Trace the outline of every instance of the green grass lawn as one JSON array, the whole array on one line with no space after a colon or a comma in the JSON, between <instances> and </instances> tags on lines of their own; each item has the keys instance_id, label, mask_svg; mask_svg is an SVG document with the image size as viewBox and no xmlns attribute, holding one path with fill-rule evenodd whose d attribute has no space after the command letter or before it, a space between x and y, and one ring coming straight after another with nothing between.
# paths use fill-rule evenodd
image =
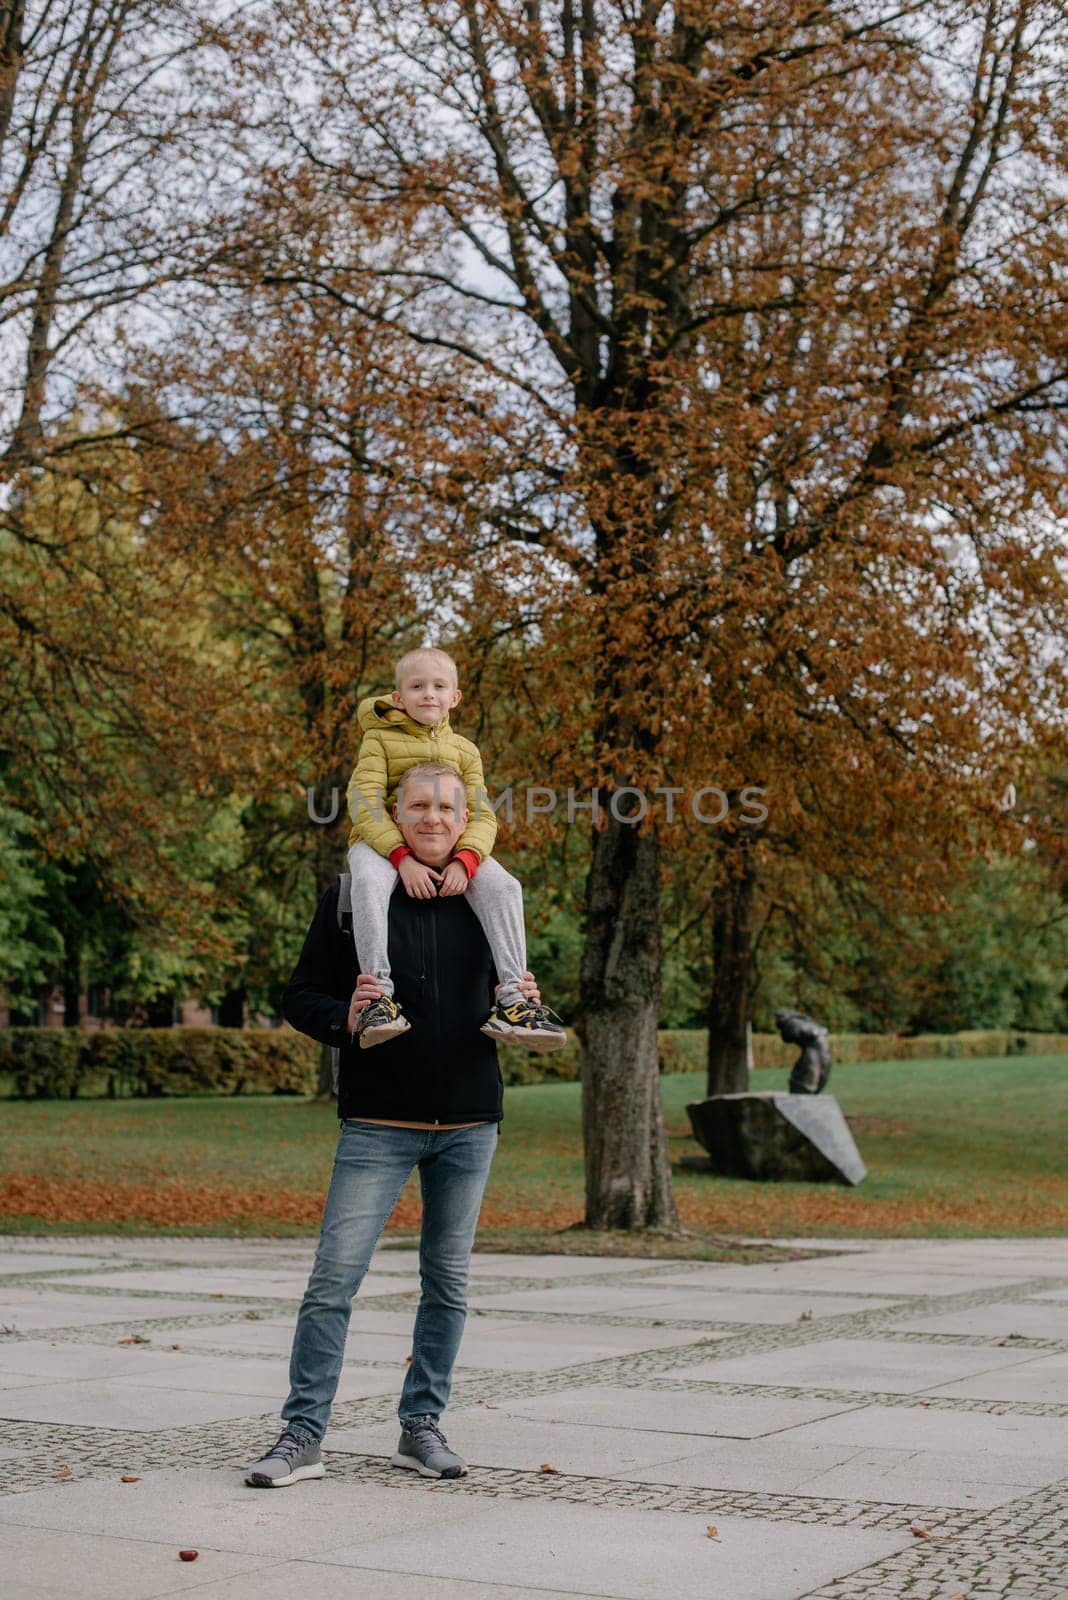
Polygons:
<instances>
[{"instance_id":1,"label":"green grass lawn","mask_svg":"<svg viewBox=\"0 0 1068 1600\"><path fill-rule=\"evenodd\" d=\"M1068 1056L853 1064L836 1068L831 1086L852 1126L870 1175L856 1190L833 1184L760 1184L685 1171L677 1158L696 1150L684 1106L704 1093L697 1075L665 1075L661 1087L683 1225L701 1238L679 1249L698 1254L716 1236L1049 1234L1068 1231ZM15 1232L107 1231L301 1234L315 1231L337 1129L332 1109L301 1100L248 1097L156 1101L0 1102L0 1230ZM583 1188L579 1087L572 1083L509 1089L504 1129L483 1212L482 1242L499 1246L537 1246L581 1220ZM395 1224L407 1232L418 1222L414 1184L400 1201ZM765 1070L753 1076L755 1089L784 1089L786 1073ZM552 1240L552 1247L589 1248L591 1242L576 1234Z\"/></svg>"}]
</instances>

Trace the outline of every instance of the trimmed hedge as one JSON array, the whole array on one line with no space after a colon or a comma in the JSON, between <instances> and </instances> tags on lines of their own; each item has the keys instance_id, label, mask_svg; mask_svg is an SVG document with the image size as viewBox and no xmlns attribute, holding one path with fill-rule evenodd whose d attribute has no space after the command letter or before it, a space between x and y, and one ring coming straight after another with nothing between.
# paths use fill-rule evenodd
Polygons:
<instances>
[{"instance_id":1,"label":"trimmed hedge","mask_svg":"<svg viewBox=\"0 0 1068 1600\"><path fill-rule=\"evenodd\" d=\"M290 1029L172 1028L156 1029L107 1029L91 1033L65 1028L0 1028L0 1078L8 1080L15 1098L140 1097L241 1093L313 1094L318 1082L319 1045ZM908 1037L848 1034L830 1036L835 1063L931 1058L948 1059L1068 1053L1068 1036L996 1030ZM502 1075L507 1086L580 1079L580 1049L571 1033L565 1049L544 1056L505 1048L500 1055ZM660 1068L663 1073L704 1072L706 1062L705 1030L661 1030L658 1036ZM797 1047L784 1044L777 1035L755 1034L752 1039L755 1068L788 1068L797 1057Z\"/></svg>"},{"instance_id":2,"label":"trimmed hedge","mask_svg":"<svg viewBox=\"0 0 1068 1600\"><path fill-rule=\"evenodd\" d=\"M315 1091L320 1048L313 1041L289 1029L230 1029L176 1027L155 1029L107 1029L87 1034L74 1029L0 1028L0 1073L11 1080L15 1098L75 1098L79 1095L112 1097L252 1093L305 1094Z\"/></svg>"},{"instance_id":3,"label":"trimmed hedge","mask_svg":"<svg viewBox=\"0 0 1068 1600\"><path fill-rule=\"evenodd\" d=\"M834 1064L845 1065L861 1062L926 1059L951 1059L1024 1055L1068 1054L1068 1035L1014 1033L1003 1029L943 1035L912 1036L843 1034L830 1034ZM571 1032L564 1050L541 1056L503 1050L500 1058L505 1084L520 1085L545 1081L576 1081L581 1075L579 1046ZM659 1030L658 1038L661 1073L705 1073L707 1062L707 1031L695 1030ZM788 1045L776 1034L753 1034L754 1069L791 1068L799 1053L797 1045Z\"/></svg>"}]
</instances>

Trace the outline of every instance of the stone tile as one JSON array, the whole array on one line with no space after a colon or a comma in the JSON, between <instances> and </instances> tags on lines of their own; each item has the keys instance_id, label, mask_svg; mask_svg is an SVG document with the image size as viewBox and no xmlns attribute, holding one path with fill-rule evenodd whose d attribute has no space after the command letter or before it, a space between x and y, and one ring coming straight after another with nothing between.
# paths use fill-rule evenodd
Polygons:
<instances>
[{"instance_id":1,"label":"stone tile","mask_svg":"<svg viewBox=\"0 0 1068 1600\"><path fill-rule=\"evenodd\" d=\"M294 1495L248 1488L241 1473L203 1469L166 1469L144 1473L137 1485L122 1485L111 1479L85 1479L0 1498L0 1525L85 1533L113 1533L117 1506L121 1503L124 1538L197 1548L201 1553L216 1550L270 1557L319 1557L341 1546L396 1532L410 1539L417 1518L421 1536L440 1521L457 1521L486 1503L473 1498L458 1501L447 1494L421 1494L417 1504L403 1489L368 1483L337 1483L327 1478L298 1484ZM418 1493L421 1480L410 1485Z\"/></svg>"},{"instance_id":2,"label":"stone tile","mask_svg":"<svg viewBox=\"0 0 1068 1600\"><path fill-rule=\"evenodd\" d=\"M498 1292L485 1290L476 1283L472 1285L469 1294L470 1304L492 1310L500 1309L544 1313L553 1312L562 1313L657 1316L661 1313L656 1309L665 1298L664 1292L653 1285L563 1285L537 1289Z\"/></svg>"},{"instance_id":3,"label":"stone tile","mask_svg":"<svg viewBox=\"0 0 1068 1600\"><path fill-rule=\"evenodd\" d=\"M465 1579L436 1579L430 1587L404 1572L374 1571L373 1584L354 1588L354 1575L350 1567L326 1565L309 1560L281 1563L248 1575L209 1583L196 1590L196 1600L288 1600L309 1595L314 1600L420 1600L428 1591L433 1600L594 1600L573 1590L550 1589L539 1583L531 1588L497 1584L478 1584L476 1589Z\"/></svg>"},{"instance_id":4,"label":"stone tile","mask_svg":"<svg viewBox=\"0 0 1068 1600\"><path fill-rule=\"evenodd\" d=\"M795 1249L802 1246L805 1250L824 1251L831 1255L842 1254L865 1254L878 1250L886 1241L810 1237L806 1235L803 1239L793 1238L755 1238L747 1239L743 1236L741 1242L762 1245L770 1245L784 1249Z\"/></svg>"},{"instance_id":5,"label":"stone tile","mask_svg":"<svg viewBox=\"0 0 1068 1600\"><path fill-rule=\"evenodd\" d=\"M536 1397L511 1399L500 1406L507 1414L530 1419L557 1419L561 1422L594 1425L606 1429L633 1430L685 1435L751 1438L775 1433L833 1414L842 1408L840 1402L803 1398L743 1396L685 1391L644 1391L605 1385L589 1385Z\"/></svg>"},{"instance_id":6,"label":"stone tile","mask_svg":"<svg viewBox=\"0 0 1068 1600\"><path fill-rule=\"evenodd\" d=\"M1015 1241L1000 1240L974 1241L980 1248L966 1249L970 1241L957 1240L930 1244L919 1250L899 1249L893 1252L882 1252L867 1259L874 1269L921 1271L954 1279L963 1274L974 1274L989 1280L998 1280L1048 1276L1061 1277L1068 1275L1068 1250L1057 1241L1045 1240Z\"/></svg>"},{"instance_id":7,"label":"stone tile","mask_svg":"<svg viewBox=\"0 0 1068 1600\"><path fill-rule=\"evenodd\" d=\"M853 1409L792 1429L789 1442L846 1443L862 1448L928 1452L956 1458L958 1471L966 1468L970 1477L1042 1485L1068 1470L1068 1420L1025 1415L946 1411L932 1408L871 1405Z\"/></svg>"},{"instance_id":8,"label":"stone tile","mask_svg":"<svg viewBox=\"0 0 1068 1600\"><path fill-rule=\"evenodd\" d=\"M651 1267L663 1265L648 1258L626 1257L616 1258L476 1252L471 1259L471 1273L473 1278L497 1276L564 1279L597 1275L633 1274L637 1279ZM375 1266L385 1264L376 1257Z\"/></svg>"},{"instance_id":9,"label":"stone tile","mask_svg":"<svg viewBox=\"0 0 1068 1600\"><path fill-rule=\"evenodd\" d=\"M1001 1461L992 1464L988 1473L972 1469L967 1456L941 1452L920 1453L913 1450L859 1450L851 1444L793 1442L792 1437L778 1435L771 1439L724 1441L670 1460L621 1471L619 1477L650 1484L699 1487L724 1492L750 1492L950 1507L979 1510L1005 1504L1030 1490L1013 1480L1014 1468Z\"/></svg>"},{"instance_id":10,"label":"stone tile","mask_svg":"<svg viewBox=\"0 0 1068 1600\"><path fill-rule=\"evenodd\" d=\"M408 1531L332 1553L325 1562L378 1572L382 1570L464 1580L481 1596L483 1584L507 1583L518 1573L537 1573L540 1585L566 1593L617 1597L621 1600L676 1600L683 1595L724 1595L733 1600L791 1600L844 1571L874 1562L904 1547L908 1534L717 1517L718 1539L707 1538L707 1516L557 1503L501 1502L473 1517L421 1531L417 1542Z\"/></svg>"},{"instance_id":11,"label":"stone tile","mask_svg":"<svg viewBox=\"0 0 1068 1600\"><path fill-rule=\"evenodd\" d=\"M968 1452L896 1450L878 1448L855 1452L847 1462L828 1468L805 1484L802 1492L812 1496L981 1510L1003 1505L1033 1491L1034 1484L1051 1482L1058 1475L1055 1468L1040 1469L1038 1478L1026 1475L1017 1459L976 1460Z\"/></svg>"},{"instance_id":12,"label":"stone tile","mask_svg":"<svg viewBox=\"0 0 1068 1600\"><path fill-rule=\"evenodd\" d=\"M14 1324L18 1328L53 1326L84 1326L96 1322L140 1322L144 1320L202 1315L212 1307L204 1301L149 1296L144 1298L113 1293L89 1294L64 1294L61 1289L33 1289L28 1288L0 1289L0 1324ZM226 1307L228 1311L245 1309L246 1303L240 1296L228 1297Z\"/></svg>"},{"instance_id":13,"label":"stone tile","mask_svg":"<svg viewBox=\"0 0 1068 1600\"><path fill-rule=\"evenodd\" d=\"M1068 1354L1055 1354L1043 1357L1032 1358L1019 1364L940 1386L924 1392L939 1396L1068 1405Z\"/></svg>"},{"instance_id":14,"label":"stone tile","mask_svg":"<svg viewBox=\"0 0 1068 1600\"><path fill-rule=\"evenodd\" d=\"M228 1299L275 1298L297 1302L303 1297L308 1277L306 1270L270 1271L252 1268L215 1267L207 1268L181 1267L157 1270L145 1270L138 1266L130 1266L123 1270L65 1276L66 1283L100 1289L110 1288L195 1295L222 1295ZM411 1274L392 1276L369 1272L360 1288L360 1297L418 1291L419 1279Z\"/></svg>"},{"instance_id":15,"label":"stone tile","mask_svg":"<svg viewBox=\"0 0 1068 1600\"><path fill-rule=\"evenodd\" d=\"M1019 1302L1001 1302L994 1304L894 1321L893 1328L905 1331L970 1334L1004 1337L1014 1333L1033 1338L1068 1340L1068 1309L1054 1304L1046 1306Z\"/></svg>"},{"instance_id":16,"label":"stone tile","mask_svg":"<svg viewBox=\"0 0 1068 1600\"><path fill-rule=\"evenodd\" d=\"M238 1320L175 1328L168 1336L169 1341L178 1344L181 1350L194 1351L203 1346L220 1349L242 1356L253 1355L276 1356L287 1354L291 1347L296 1318L294 1314L287 1314L284 1318L266 1317L253 1321Z\"/></svg>"},{"instance_id":17,"label":"stone tile","mask_svg":"<svg viewBox=\"0 0 1068 1600\"><path fill-rule=\"evenodd\" d=\"M862 1266L858 1266L823 1275L812 1274L810 1278L791 1285L796 1291L806 1287L847 1295L851 1292L869 1296L913 1297L939 1297L975 1293L1002 1285L1000 1280L973 1274L952 1275L939 1271L923 1272ZM1027 1275L1018 1269L1012 1276L1022 1280ZM903 1314L907 1314L907 1307L902 1307Z\"/></svg>"},{"instance_id":18,"label":"stone tile","mask_svg":"<svg viewBox=\"0 0 1068 1600\"><path fill-rule=\"evenodd\" d=\"M38 1375L5 1371L0 1365L0 1393L47 1383L49 1380ZM0 1412L3 1412L3 1403L0 1399Z\"/></svg>"},{"instance_id":19,"label":"stone tile","mask_svg":"<svg viewBox=\"0 0 1068 1600\"><path fill-rule=\"evenodd\" d=\"M708 1335L694 1330L549 1322L519 1322L472 1313L468 1319L457 1363L457 1370L546 1371L630 1353L687 1346L701 1340L729 1337L725 1332ZM361 1349L364 1336L389 1333L409 1341L413 1322L412 1312L380 1313L356 1309L350 1324L350 1348Z\"/></svg>"},{"instance_id":20,"label":"stone tile","mask_svg":"<svg viewBox=\"0 0 1068 1600\"><path fill-rule=\"evenodd\" d=\"M700 1289L687 1291L673 1287L656 1308L656 1316L680 1319L736 1322L748 1324L788 1324L800 1320L806 1311L815 1320L831 1316L885 1308L896 1304L893 1300L830 1295L814 1296L796 1292L778 1294L729 1290L710 1292Z\"/></svg>"},{"instance_id":21,"label":"stone tile","mask_svg":"<svg viewBox=\"0 0 1068 1600\"><path fill-rule=\"evenodd\" d=\"M101 1291L108 1289L195 1296L223 1295L228 1299L273 1297L290 1300L301 1298L306 1282L306 1273L257 1271L250 1268L239 1269L227 1266L176 1266L168 1268L148 1268L136 1263L127 1264L97 1273L75 1273L66 1276L65 1283Z\"/></svg>"},{"instance_id":22,"label":"stone tile","mask_svg":"<svg viewBox=\"0 0 1068 1600\"><path fill-rule=\"evenodd\" d=\"M183 1351L205 1346L243 1355L289 1356L295 1325L295 1315L282 1320L243 1321L176 1329L172 1336ZM412 1315L408 1314L408 1334L351 1332L346 1352L354 1359L403 1362L410 1352ZM4 1349L0 1345L0 1359Z\"/></svg>"},{"instance_id":23,"label":"stone tile","mask_svg":"<svg viewBox=\"0 0 1068 1600\"><path fill-rule=\"evenodd\" d=\"M126 1381L142 1388L173 1390L192 1390L204 1393L259 1398L274 1395L280 1403L288 1389L288 1363L285 1357L269 1359L205 1356L169 1351L161 1355L159 1366L151 1372L131 1374ZM346 1361L338 1387L337 1400L346 1400L390 1394L399 1389L402 1371L401 1363L394 1370L364 1366Z\"/></svg>"},{"instance_id":24,"label":"stone tile","mask_svg":"<svg viewBox=\"0 0 1068 1600\"><path fill-rule=\"evenodd\" d=\"M52 1379L70 1382L95 1378L140 1377L147 1372L155 1372L170 1353L147 1346L121 1346L115 1343L103 1344L51 1342L42 1339L0 1341L0 1367L14 1373L24 1373L43 1380Z\"/></svg>"},{"instance_id":25,"label":"stone tile","mask_svg":"<svg viewBox=\"0 0 1068 1600\"><path fill-rule=\"evenodd\" d=\"M815 1259L779 1264L760 1263L749 1266L711 1263L708 1279L701 1273L693 1282L693 1287L718 1292L725 1289L747 1291L800 1294L816 1292L841 1295L912 1296L961 1293L984 1289L991 1280L977 1274L949 1279L946 1274L933 1270L929 1272L898 1267L884 1269L874 1264L867 1255L831 1260ZM647 1286L668 1285L666 1278L646 1279ZM1023 1280L1029 1274L1018 1267L1014 1276Z\"/></svg>"},{"instance_id":26,"label":"stone tile","mask_svg":"<svg viewBox=\"0 0 1068 1600\"><path fill-rule=\"evenodd\" d=\"M108 1260L103 1257L90 1257L39 1250L20 1251L0 1249L0 1277L40 1272L64 1273L70 1271L83 1271L94 1266L108 1266Z\"/></svg>"},{"instance_id":27,"label":"stone tile","mask_svg":"<svg viewBox=\"0 0 1068 1600\"><path fill-rule=\"evenodd\" d=\"M1020 1362L1019 1352L979 1346L916 1345L885 1340L840 1338L814 1342L757 1354L708 1360L672 1370L673 1376L711 1383L775 1384L824 1389L908 1394L919 1392L935 1385Z\"/></svg>"},{"instance_id":28,"label":"stone tile","mask_svg":"<svg viewBox=\"0 0 1068 1600\"><path fill-rule=\"evenodd\" d=\"M693 1436L659 1434L664 1443L684 1440L683 1448L649 1465L619 1470L616 1477L647 1483L700 1487L723 1491L786 1494L808 1494L810 1482L821 1473L838 1466L857 1454L856 1446L845 1444L794 1443L781 1433L768 1438L732 1438L728 1440L702 1440L696 1450Z\"/></svg>"},{"instance_id":29,"label":"stone tile","mask_svg":"<svg viewBox=\"0 0 1068 1600\"><path fill-rule=\"evenodd\" d=\"M379 1270L391 1272L401 1271L418 1272L419 1260L419 1249L413 1246L391 1246L380 1242L370 1262L370 1271L375 1272Z\"/></svg>"},{"instance_id":30,"label":"stone tile","mask_svg":"<svg viewBox=\"0 0 1068 1600\"><path fill-rule=\"evenodd\" d=\"M0 1392L0 1418L150 1432L167 1427L256 1416L277 1410L285 1378L261 1395L208 1392L186 1389L163 1389L138 1385L133 1379L60 1383L43 1382L28 1388Z\"/></svg>"},{"instance_id":31,"label":"stone tile","mask_svg":"<svg viewBox=\"0 0 1068 1600\"><path fill-rule=\"evenodd\" d=\"M228 1582L238 1574L259 1568L261 1557L204 1549L188 1568L178 1559L178 1544L98 1535L65 1533L0 1524L0 1564L4 1572L3 1589L6 1600L148 1600L189 1587L201 1594L204 1579Z\"/></svg>"},{"instance_id":32,"label":"stone tile","mask_svg":"<svg viewBox=\"0 0 1068 1600\"><path fill-rule=\"evenodd\" d=\"M609 1478L632 1476L648 1482L661 1480L657 1462L693 1453L699 1446L691 1434L672 1434L525 1419L499 1406L451 1406L443 1422L449 1441L472 1465L536 1472L546 1462L562 1473ZM397 1424L392 1422L362 1428L329 1430L325 1442L326 1452L386 1457L397 1447Z\"/></svg>"}]
</instances>

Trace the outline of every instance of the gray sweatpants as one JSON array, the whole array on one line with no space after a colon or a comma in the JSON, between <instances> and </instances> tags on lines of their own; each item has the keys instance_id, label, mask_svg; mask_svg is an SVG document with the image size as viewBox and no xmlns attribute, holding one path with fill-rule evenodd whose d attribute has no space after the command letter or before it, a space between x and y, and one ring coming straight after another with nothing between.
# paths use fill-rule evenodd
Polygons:
<instances>
[{"instance_id":1,"label":"gray sweatpants","mask_svg":"<svg viewBox=\"0 0 1068 1600\"><path fill-rule=\"evenodd\" d=\"M491 857L483 860L466 890L466 899L478 918L488 942L501 987L498 1000L506 1005L520 998L519 982L527 964L522 888L518 880ZM349 851L348 862L352 880L353 930L360 972L374 976L388 996L394 993L388 954L388 908L393 891L404 893L397 869L365 842L359 840Z\"/></svg>"}]
</instances>

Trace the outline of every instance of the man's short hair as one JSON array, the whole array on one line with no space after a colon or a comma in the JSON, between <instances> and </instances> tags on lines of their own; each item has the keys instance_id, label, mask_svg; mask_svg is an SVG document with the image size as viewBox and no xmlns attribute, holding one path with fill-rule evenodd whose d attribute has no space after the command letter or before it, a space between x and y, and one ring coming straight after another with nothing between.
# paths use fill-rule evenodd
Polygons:
<instances>
[{"instance_id":1,"label":"man's short hair","mask_svg":"<svg viewBox=\"0 0 1068 1600\"><path fill-rule=\"evenodd\" d=\"M422 647L406 652L397 662L395 672L395 687L400 690L405 673L421 658L433 658L447 666L452 676L454 684L458 685L458 671L455 661L445 650L435 647Z\"/></svg>"},{"instance_id":2,"label":"man's short hair","mask_svg":"<svg viewBox=\"0 0 1068 1600\"><path fill-rule=\"evenodd\" d=\"M409 781L429 780L448 775L456 780L464 791L466 804L466 789L462 775L456 767L448 763L431 761L417 764L406 769L399 782L396 793L396 803L401 805L406 787Z\"/></svg>"}]
</instances>

